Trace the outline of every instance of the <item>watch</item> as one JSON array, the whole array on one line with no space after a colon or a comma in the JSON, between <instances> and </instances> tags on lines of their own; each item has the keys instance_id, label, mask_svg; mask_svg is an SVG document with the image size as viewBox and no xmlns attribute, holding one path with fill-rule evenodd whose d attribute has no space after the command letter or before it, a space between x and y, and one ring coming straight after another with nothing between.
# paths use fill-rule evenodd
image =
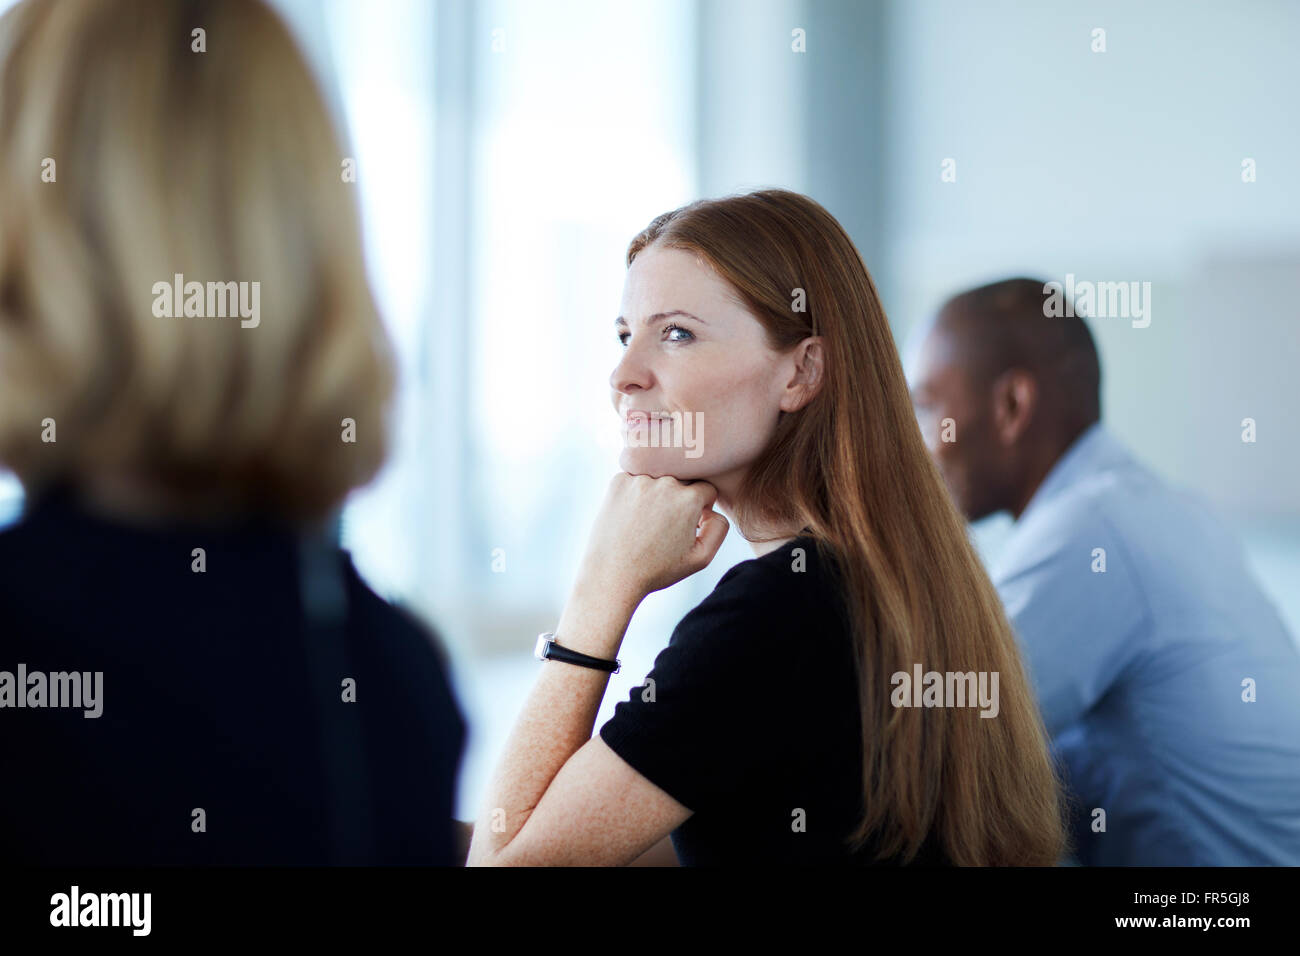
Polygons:
<instances>
[{"instance_id":1,"label":"watch","mask_svg":"<svg viewBox=\"0 0 1300 956\"><path fill-rule=\"evenodd\" d=\"M539 634L535 649L535 656L540 660L559 661L614 673L620 671L621 663L617 660L607 660L595 657L563 647L557 643L554 631Z\"/></svg>"}]
</instances>

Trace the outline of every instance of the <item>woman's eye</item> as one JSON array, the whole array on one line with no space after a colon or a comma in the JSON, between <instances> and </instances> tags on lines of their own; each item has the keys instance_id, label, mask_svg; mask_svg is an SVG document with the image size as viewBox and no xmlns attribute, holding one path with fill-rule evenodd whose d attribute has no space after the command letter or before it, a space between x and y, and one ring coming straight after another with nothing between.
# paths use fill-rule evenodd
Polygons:
<instances>
[{"instance_id":1,"label":"woman's eye","mask_svg":"<svg viewBox=\"0 0 1300 956\"><path fill-rule=\"evenodd\" d=\"M669 325L664 328L664 334L668 341L677 342L683 342L688 341L694 338L693 333L683 327L674 325ZM620 344L625 348L630 332L621 332L616 335Z\"/></svg>"}]
</instances>

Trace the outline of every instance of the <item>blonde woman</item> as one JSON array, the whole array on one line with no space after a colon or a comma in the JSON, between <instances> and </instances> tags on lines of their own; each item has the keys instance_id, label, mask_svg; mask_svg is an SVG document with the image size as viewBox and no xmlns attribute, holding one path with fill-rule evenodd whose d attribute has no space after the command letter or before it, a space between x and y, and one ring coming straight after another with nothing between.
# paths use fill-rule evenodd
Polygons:
<instances>
[{"instance_id":1,"label":"blonde woman","mask_svg":"<svg viewBox=\"0 0 1300 956\"><path fill-rule=\"evenodd\" d=\"M448 863L452 861L451 808L465 728L432 635L369 591L344 553L314 532L351 489L370 480L385 456L385 413L392 387L391 358L364 273L353 194L340 180L342 149L307 66L280 20L256 0L195 4L159 0L24 0L0 21L0 462L21 478L30 504L21 523L0 535L0 761L9 780L0 789L0 844L12 862L72 865L162 863Z\"/></svg>"},{"instance_id":2,"label":"blonde woman","mask_svg":"<svg viewBox=\"0 0 1300 956\"><path fill-rule=\"evenodd\" d=\"M689 205L658 217L632 241L617 334L625 350L610 379L612 403L628 430L627 448L597 520L573 593L545 650L545 659L472 834L469 864L627 864L669 836L682 864L868 864L1052 865L1066 852L1062 797L1040 717L1004 613L922 441L890 330L872 281L850 239L829 212L804 195L768 190ZM756 557L730 568L710 595L680 622L646 679L593 737L594 722L628 622L642 599L709 564L732 523L752 545Z\"/></svg>"}]
</instances>

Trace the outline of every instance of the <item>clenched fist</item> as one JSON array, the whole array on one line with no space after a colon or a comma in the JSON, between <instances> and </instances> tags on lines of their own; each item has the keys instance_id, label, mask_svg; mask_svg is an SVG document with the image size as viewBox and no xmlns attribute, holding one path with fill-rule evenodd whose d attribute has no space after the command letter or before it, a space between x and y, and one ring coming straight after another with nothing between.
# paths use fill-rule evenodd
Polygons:
<instances>
[{"instance_id":1,"label":"clenched fist","mask_svg":"<svg viewBox=\"0 0 1300 956\"><path fill-rule=\"evenodd\" d=\"M587 544L582 577L600 582L601 586L636 604L647 594L667 587L706 567L714 558L730 527L726 518L712 508L717 498L717 488L703 480L684 482L670 476L656 478L619 472L613 477Z\"/></svg>"}]
</instances>

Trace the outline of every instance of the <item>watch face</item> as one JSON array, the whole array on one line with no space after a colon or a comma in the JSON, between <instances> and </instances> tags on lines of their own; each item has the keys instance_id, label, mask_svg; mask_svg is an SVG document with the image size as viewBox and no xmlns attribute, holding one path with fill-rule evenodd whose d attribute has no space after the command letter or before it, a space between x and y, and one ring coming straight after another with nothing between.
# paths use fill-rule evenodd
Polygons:
<instances>
[{"instance_id":1,"label":"watch face","mask_svg":"<svg viewBox=\"0 0 1300 956\"><path fill-rule=\"evenodd\" d=\"M539 635L535 647L535 657L540 660L546 660L546 654L547 646L553 635L550 633L544 633Z\"/></svg>"}]
</instances>

